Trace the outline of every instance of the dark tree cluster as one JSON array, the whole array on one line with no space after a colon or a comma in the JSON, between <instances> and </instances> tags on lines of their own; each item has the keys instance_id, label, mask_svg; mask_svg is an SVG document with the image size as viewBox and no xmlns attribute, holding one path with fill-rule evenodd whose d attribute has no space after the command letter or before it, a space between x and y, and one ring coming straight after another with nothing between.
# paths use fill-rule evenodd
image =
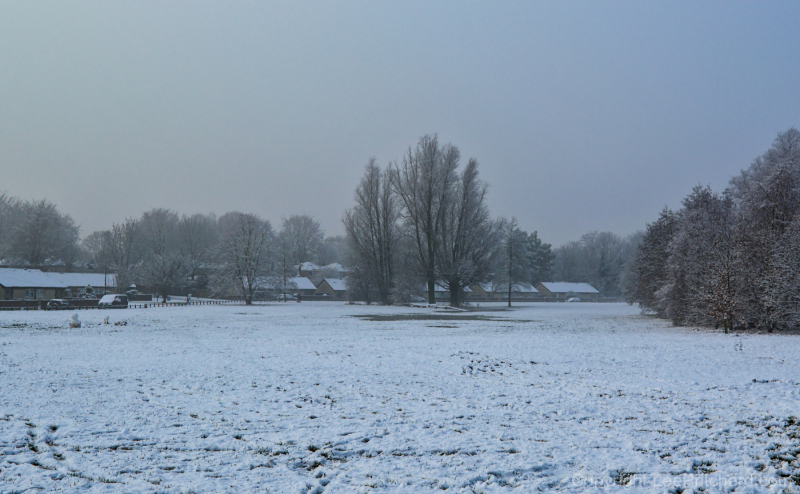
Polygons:
<instances>
[{"instance_id":1,"label":"dark tree cluster","mask_svg":"<svg viewBox=\"0 0 800 494\"><path fill-rule=\"evenodd\" d=\"M695 186L678 211L663 210L656 221L648 225L631 267L630 283L626 286L626 296L630 302L680 325L709 325L739 328L762 328L768 330L795 328L800 324L800 131L793 128L777 136L771 148L735 177L721 194L713 192L709 187Z\"/></svg>"}]
</instances>

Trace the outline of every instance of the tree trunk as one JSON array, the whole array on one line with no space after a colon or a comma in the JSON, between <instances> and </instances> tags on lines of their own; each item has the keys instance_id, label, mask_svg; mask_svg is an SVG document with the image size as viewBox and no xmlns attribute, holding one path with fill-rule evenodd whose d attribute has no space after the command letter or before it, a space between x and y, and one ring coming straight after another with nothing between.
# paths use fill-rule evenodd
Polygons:
<instances>
[{"instance_id":1,"label":"tree trunk","mask_svg":"<svg viewBox=\"0 0 800 494\"><path fill-rule=\"evenodd\" d=\"M454 286L450 285L450 303L451 307L456 307L460 306L460 285L456 284Z\"/></svg>"},{"instance_id":2,"label":"tree trunk","mask_svg":"<svg viewBox=\"0 0 800 494\"><path fill-rule=\"evenodd\" d=\"M436 303L435 294L435 283L433 279L429 277L428 282L428 294L429 304L434 304Z\"/></svg>"}]
</instances>

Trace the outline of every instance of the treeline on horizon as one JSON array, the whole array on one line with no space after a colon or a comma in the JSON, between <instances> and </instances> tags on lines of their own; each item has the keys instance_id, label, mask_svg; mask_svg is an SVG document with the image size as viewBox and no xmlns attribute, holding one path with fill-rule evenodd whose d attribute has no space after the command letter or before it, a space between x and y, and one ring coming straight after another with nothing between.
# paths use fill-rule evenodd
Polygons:
<instances>
[{"instance_id":1,"label":"treeline on horizon","mask_svg":"<svg viewBox=\"0 0 800 494\"><path fill-rule=\"evenodd\" d=\"M145 284L146 259L172 258L172 275L160 277L164 291L184 284L180 277L185 275L195 288L209 288L209 266L217 261L223 229L242 213L180 215L165 208L154 208L138 218L128 218L106 230L95 231L80 239L80 229L70 215L59 212L55 204L43 199L26 201L0 192L0 259L1 265L72 271L83 270L88 263L96 270L119 274L117 290L124 291L131 282ZM617 281L640 233L624 238L610 232L589 232L579 239L554 249L538 237L538 233L517 230L510 246L518 248L516 258L525 260L512 268L514 279L534 285L541 281L587 282L599 289L606 296L618 296L621 292ZM274 232L270 223L257 217L251 218L261 222L269 242L271 268L263 271L279 271L281 278L295 276L294 266L307 261L323 266L333 263L348 265L355 262L350 243L344 236L326 236L318 222L306 215L294 215L282 220L280 230ZM410 272L403 278L409 283L404 287L394 287L389 302L406 300L410 295L421 295L421 278L410 263L405 263ZM494 273L502 271L494 261L494 267L483 280L502 282L501 276ZM335 277L337 273L323 271L322 276ZM498 260L502 258L496 249L492 253ZM371 293L375 302L381 299L376 293Z\"/></svg>"},{"instance_id":2,"label":"treeline on horizon","mask_svg":"<svg viewBox=\"0 0 800 494\"><path fill-rule=\"evenodd\" d=\"M231 212L218 217L213 214L179 215L173 211L159 207L112 225L108 230L95 231L80 239L80 229L68 214L63 214L48 200L24 201L6 194L0 195L0 259L2 265L73 271L89 264L97 271L115 273L117 289L122 293L132 284L154 288L164 297L183 285L208 289L217 294L238 294L250 304L259 290L266 288L292 289L287 280L297 274L296 266L308 261L322 266L336 262L349 268L348 297L385 304L406 302L424 293L423 286L430 278L429 291L433 302L433 283L446 284L454 290L453 304L463 304L463 289L476 282L507 283L510 291L518 281L532 284L550 279L555 256L549 244L540 241L537 232L527 233L517 227L516 220L490 219L485 201L487 185L477 179L477 163L472 159L463 173L458 173L459 155L456 146L440 146L435 136L425 136L420 142L434 158L437 169L431 177L438 182L427 183L439 194L428 203L439 209L429 230L431 245L416 243L408 233L408 217L399 206L397 191L385 189L384 204L366 204L365 181L356 189L356 206L343 216L347 236L326 237L319 223L308 215L295 215L282 219L280 231L258 215ZM372 160L367 167L366 181L377 179L379 187L389 186ZM425 270L413 262L420 248L433 253ZM376 246L379 265L371 263L366 247L370 241ZM375 225L387 237L365 230ZM329 278L340 274L332 271L319 273ZM380 218L369 216L377 211L385 215Z\"/></svg>"},{"instance_id":3,"label":"treeline on horizon","mask_svg":"<svg viewBox=\"0 0 800 494\"><path fill-rule=\"evenodd\" d=\"M96 271L116 274L116 287L119 292L125 292L132 283L154 288L164 297L180 287L207 288L218 293L246 295L249 304L254 293L265 285L286 286L288 279L297 275L294 266L309 261L325 265L334 263L346 257L346 248L343 236L326 237L318 222L306 215L294 215L282 219L280 231L274 231L269 221L252 214L230 212L218 217L213 214L180 215L168 209L156 208L144 213L138 218L128 218L106 230L95 231L80 240L79 228L68 214L59 213L55 205L46 200L23 201L6 194L0 194L0 258L5 266L12 266L73 271L90 264ZM335 277L338 273L332 271L324 275Z\"/></svg>"},{"instance_id":4,"label":"treeline on horizon","mask_svg":"<svg viewBox=\"0 0 800 494\"><path fill-rule=\"evenodd\" d=\"M476 282L491 282L495 292L517 292L519 282L534 285L543 281L589 281L610 295L618 294L617 280L628 244L615 234L593 232L555 251L534 232L521 231L515 218L491 218L486 203L487 185L478 178L478 163L473 158L461 171L458 147L439 144L437 136L426 136L397 163L382 170L371 159L355 195L356 206L343 215L346 236L326 237L319 223L306 214L284 218L279 231L258 215L239 213L181 215L165 208L156 208L80 238L80 229L71 217L46 200L25 201L0 193L0 257L1 265L72 271L83 269L88 264L100 272L115 273L117 289L124 292L132 283L154 288L163 296L182 286L209 289L216 294L239 294L250 304L257 291L267 286L287 288L287 278L297 275L295 266L308 261L322 266L336 262L349 268L348 294L351 298L388 304L405 302L424 294L433 303L433 284L445 285L451 292L451 304L463 304L465 289ZM431 224L423 224L427 213L433 214ZM336 277L339 273L323 272L323 276Z\"/></svg>"},{"instance_id":5,"label":"treeline on horizon","mask_svg":"<svg viewBox=\"0 0 800 494\"><path fill-rule=\"evenodd\" d=\"M716 193L707 186L696 186L683 201L681 208L675 211L665 208L656 221L648 225L630 265L624 288L628 301L680 325L722 326L728 328L756 328L768 330L796 328L800 322L800 133L795 127L777 135L770 149L753 161L750 167L733 177L724 192Z\"/></svg>"},{"instance_id":6,"label":"treeline on horizon","mask_svg":"<svg viewBox=\"0 0 800 494\"><path fill-rule=\"evenodd\" d=\"M47 200L25 201L0 193L0 260L5 265L73 270L88 261L97 269L115 273L120 291L135 283L157 288L163 295L191 280L192 286L241 295L249 303L264 285L286 288L286 279L296 275L295 266L307 261L320 265L338 263L348 267L348 297L387 304L404 303L421 295L434 302L434 285L446 287L455 306L464 303L466 288L475 283L490 282L494 291L513 293L521 282L535 285L541 281L587 282L607 297L619 297L680 325L775 328L796 327L800 312L800 172L798 131L793 128L778 135L772 147L737 176L721 194L697 185L676 212L666 208L646 229L624 237L611 232L589 232L554 249L538 237L519 228L515 218L492 218L486 202L488 185L479 179L477 159L470 159L462 169L458 147L440 143L436 135L425 135L399 159L382 168L371 158L354 193L354 206L343 214L344 236L326 237L318 222L306 214L282 219L280 231L257 215L240 213L180 215L159 207L81 238L75 221Z\"/></svg>"}]
</instances>

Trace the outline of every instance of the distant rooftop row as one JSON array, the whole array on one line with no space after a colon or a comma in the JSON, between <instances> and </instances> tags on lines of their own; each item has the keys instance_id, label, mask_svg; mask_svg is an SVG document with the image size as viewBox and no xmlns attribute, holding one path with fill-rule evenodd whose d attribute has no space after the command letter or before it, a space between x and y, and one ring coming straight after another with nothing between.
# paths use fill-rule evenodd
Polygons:
<instances>
[{"instance_id":1,"label":"distant rooftop row","mask_svg":"<svg viewBox=\"0 0 800 494\"><path fill-rule=\"evenodd\" d=\"M82 293L87 286L92 286L97 295L113 292L116 285L115 274L89 273L67 273L45 272L35 269L0 268L0 300L24 299L39 300L47 300L66 297L70 294ZM599 296L599 292L587 283L542 282L535 287L525 283L516 283L512 285L512 298L542 298L558 300L564 300L569 297L577 297L583 300L596 300ZM287 284L300 296L324 296L341 300L346 298L346 284L343 279L314 277L319 273L311 263L305 263L299 267L300 276L288 279ZM507 295L508 285L495 286L490 283L478 283L464 289L468 298L503 300ZM445 288L437 285L436 290L437 298L448 298L450 293ZM347 273L344 268L339 267L339 273ZM273 288L265 285L266 290Z\"/></svg>"}]
</instances>

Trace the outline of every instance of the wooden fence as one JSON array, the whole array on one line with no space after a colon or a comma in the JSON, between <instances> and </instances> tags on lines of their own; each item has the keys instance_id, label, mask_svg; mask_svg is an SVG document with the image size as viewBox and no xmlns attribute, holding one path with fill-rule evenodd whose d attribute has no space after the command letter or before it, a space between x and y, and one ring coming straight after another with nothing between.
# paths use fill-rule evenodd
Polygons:
<instances>
[{"instance_id":1,"label":"wooden fence","mask_svg":"<svg viewBox=\"0 0 800 494\"><path fill-rule=\"evenodd\" d=\"M167 307L189 306L208 305L223 305L225 304L240 303L235 300L225 300L219 299L217 300L196 301L186 302L158 302L138 303L140 302L129 303L128 308L141 308L148 309L146 308Z\"/></svg>"},{"instance_id":2,"label":"wooden fence","mask_svg":"<svg viewBox=\"0 0 800 494\"><path fill-rule=\"evenodd\" d=\"M128 308L142 308L169 307L205 305L217 305L239 303L239 301L233 300L223 300L194 300L188 303L184 302L133 302L129 303ZM8 300L4 301L0 301L0 311L29 310L66 310L64 309L48 309L46 305L47 301L41 300ZM69 300L68 303L74 307L69 310L96 310L101 309L98 304L99 300L95 299L88 299L84 300Z\"/></svg>"}]
</instances>

